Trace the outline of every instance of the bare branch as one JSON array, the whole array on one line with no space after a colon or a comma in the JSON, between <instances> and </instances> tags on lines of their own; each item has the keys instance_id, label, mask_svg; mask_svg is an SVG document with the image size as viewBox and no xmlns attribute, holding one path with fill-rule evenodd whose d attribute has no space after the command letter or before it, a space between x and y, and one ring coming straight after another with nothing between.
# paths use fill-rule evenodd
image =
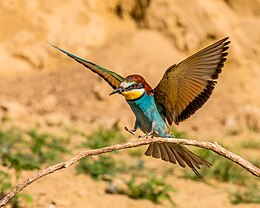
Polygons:
<instances>
[{"instance_id":1,"label":"bare branch","mask_svg":"<svg viewBox=\"0 0 260 208\"><path fill-rule=\"evenodd\" d=\"M213 151L218 154L226 158L239 165L254 175L260 178L260 169L256 167L252 164L241 157L227 150L216 143L212 142L205 142L193 140L186 139L166 138L161 138L157 137L139 141L127 142L128 143L118 144L98 149L88 150L81 152L70 159L66 161L46 168L42 170L33 176L27 179L18 185L5 196L0 200L0 207L3 207L5 205L17 194L32 183L43 177L47 175L55 172L61 169L70 167L77 162L82 158L114 151L128 148L132 148L145 145L156 142L161 143L165 143L163 142L175 144L189 145L199 147Z\"/></svg>"}]
</instances>

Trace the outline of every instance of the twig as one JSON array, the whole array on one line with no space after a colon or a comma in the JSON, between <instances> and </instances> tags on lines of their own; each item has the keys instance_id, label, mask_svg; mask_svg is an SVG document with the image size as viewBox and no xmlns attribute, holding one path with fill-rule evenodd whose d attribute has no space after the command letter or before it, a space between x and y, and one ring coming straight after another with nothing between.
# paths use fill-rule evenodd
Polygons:
<instances>
[{"instance_id":1,"label":"twig","mask_svg":"<svg viewBox=\"0 0 260 208\"><path fill-rule=\"evenodd\" d=\"M186 139L166 138L159 138L158 137L139 141L127 142L128 143L118 144L98 149L90 150L86 150L79 153L70 159L66 161L46 168L42 170L33 176L27 179L18 185L0 200L0 207L3 207L5 205L17 194L32 183L43 177L47 175L55 172L61 169L70 167L77 162L82 158L114 151L123 149L136 147L150 144L155 142L162 143L164 142L169 143L176 144L189 145L199 147L213 151L218 154L236 163L254 175L260 178L260 169L255 166L241 157L227 150L216 143L212 142L205 142L193 140Z\"/></svg>"}]
</instances>

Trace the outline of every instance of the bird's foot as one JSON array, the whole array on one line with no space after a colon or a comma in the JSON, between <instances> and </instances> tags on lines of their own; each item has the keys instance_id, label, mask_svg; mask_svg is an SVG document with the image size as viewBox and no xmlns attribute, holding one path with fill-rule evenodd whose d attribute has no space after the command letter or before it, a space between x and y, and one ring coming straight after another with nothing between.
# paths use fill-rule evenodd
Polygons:
<instances>
[{"instance_id":1,"label":"bird's foot","mask_svg":"<svg viewBox=\"0 0 260 208\"><path fill-rule=\"evenodd\" d=\"M151 131L142 136L139 135L138 138L147 138L148 140L149 137L153 138L154 137L154 133L158 133L154 130L155 124L154 120L152 123L152 126Z\"/></svg>"},{"instance_id":2,"label":"bird's foot","mask_svg":"<svg viewBox=\"0 0 260 208\"><path fill-rule=\"evenodd\" d=\"M137 129L136 128L130 129L129 130L126 126L125 129L125 130L131 134L134 135L134 133L135 133Z\"/></svg>"},{"instance_id":3,"label":"bird's foot","mask_svg":"<svg viewBox=\"0 0 260 208\"><path fill-rule=\"evenodd\" d=\"M144 135L139 135L138 137L139 139L144 138L148 139L150 137L146 134Z\"/></svg>"},{"instance_id":4,"label":"bird's foot","mask_svg":"<svg viewBox=\"0 0 260 208\"><path fill-rule=\"evenodd\" d=\"M153 138L154 137L153 133L154 135L154 131L152 131L146 134L141 136L140 134L138 137L139 138L144 138L148 139L149 137Z\"/></svg>"}]
</instances>

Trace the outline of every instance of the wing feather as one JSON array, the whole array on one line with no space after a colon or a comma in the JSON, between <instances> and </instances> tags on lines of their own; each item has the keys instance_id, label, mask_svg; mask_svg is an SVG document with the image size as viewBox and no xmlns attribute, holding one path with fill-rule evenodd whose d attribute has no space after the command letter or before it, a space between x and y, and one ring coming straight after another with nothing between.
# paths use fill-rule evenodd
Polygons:
<instances>
[{"instance_id":1,"label":"wing feather","mask_svg":"<svg viewBox=\"0 0 260 208\"><path fill-rule=\"evenodd\" d=\"M101 77L114 89L118 88L120 84L123 80L124 78L116 73L102 67L96 64L84 59L74 55L54 45L50 44L52 46L60 51L64 53L79 63L83 65L89 69L93 72L97 74Z\"/></svg>"},{"instance_id":2,"label":"wing feather","mask_svg":"<svg viewBox=\"0 0 260 208\"><path fill-rule=\"evenodd\" d=\"M173 122L177 124L182 121L188 118L198 110L208 99L212 93L216 84L216 80L221 72L226 60L228 45L230 42L227 37L198 52L176 65L170 66L166 71L161 81L154 90L154 96L157 104L162 107L165 116L170 126Z\"/></svg>"}]
</instances>

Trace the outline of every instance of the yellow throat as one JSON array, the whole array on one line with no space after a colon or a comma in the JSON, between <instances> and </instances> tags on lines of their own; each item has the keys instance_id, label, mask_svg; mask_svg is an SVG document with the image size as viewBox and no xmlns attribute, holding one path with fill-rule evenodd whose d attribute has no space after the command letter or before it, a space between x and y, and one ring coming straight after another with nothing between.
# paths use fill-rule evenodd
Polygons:
<instances>
[{"instance_id":1,"label":"yellow throat","mask_svg":"<svg viewBox=\"0 0 260 208\"><path fill-rule=\"evenodd\" d=\"M144 94L145 90L146 89L141 88L143 89L135 89L128 91L122 92L122 93L126 99L127 100L134 100L139 98Z\"/></svg>"}]
</instances>

